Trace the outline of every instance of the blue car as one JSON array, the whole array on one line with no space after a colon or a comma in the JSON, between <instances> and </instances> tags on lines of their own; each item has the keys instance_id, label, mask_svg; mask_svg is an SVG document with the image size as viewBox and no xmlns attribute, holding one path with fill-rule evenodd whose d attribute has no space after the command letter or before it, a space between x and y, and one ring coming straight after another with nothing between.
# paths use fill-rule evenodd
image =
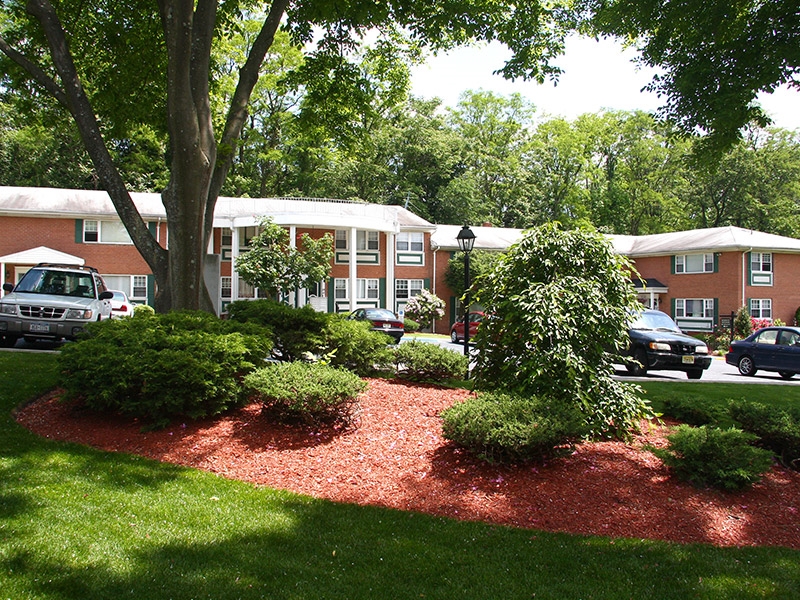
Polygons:
<instances>
[{"instance_id":1,"label":"blue car","mask_svg":"<svg viewBox=\"0 0 800 600\"><path fill-rule=\"evenodd\" d=\"M767 327L757 331L744 340L736 340L732 342L725 357L726 363L737 367L741 374L747 376L754 376L758 370L777 372L783 379L791 379L795 374L800 373L800 327Z\"/></svg>"}]
</instances>

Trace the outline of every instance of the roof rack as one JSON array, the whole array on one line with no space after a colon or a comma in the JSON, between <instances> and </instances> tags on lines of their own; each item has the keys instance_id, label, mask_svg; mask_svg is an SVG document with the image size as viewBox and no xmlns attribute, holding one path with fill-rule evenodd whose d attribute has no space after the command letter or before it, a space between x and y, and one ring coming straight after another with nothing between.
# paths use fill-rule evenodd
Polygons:
<instances>
[{"instance_id":1,"label":"roof rack","mask_svg":"<svg viewBox=\"0 0 800 600\"><path fill-rule=\"evenodd\" d=\"M49 263L43 262L37 264L34 268L42 267L49 268L63 268L74 269L83 271L87 271L91 273L99 273L97 269L93 267L82 265L73 264L55 263Z\"/></svg>"}]
</instances>

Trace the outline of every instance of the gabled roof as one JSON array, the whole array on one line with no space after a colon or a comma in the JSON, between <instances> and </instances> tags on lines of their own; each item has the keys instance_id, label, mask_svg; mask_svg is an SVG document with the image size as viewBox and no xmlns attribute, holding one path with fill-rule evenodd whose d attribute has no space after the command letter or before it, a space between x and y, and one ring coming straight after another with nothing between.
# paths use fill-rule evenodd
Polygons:
<instances>
[{"instance_id":1,"label":"gabled roof","mask_svg":"<svg viewBox=\"0 0 800 600\"><path fill-rule=\"evenodd\" d=\"M22 265L33 265L41 263L73 264L82 265L86 262L83 258L75 256L43 246L42 246L0 257L0 263L6 263Z\"/></svg>"},{"instance_id":2,"label":"gabled roof","mask_svg":"<svg viewBox=\"0 0 800 600\"><path fill-rule=\"evenodd\" d=\"M525 231L518 229L505 228L486 226L470 226L475 236L475 242L474 249L497 251L504 251L521 238ZM431 247L435 250L455 251L459 250L456 238L462 227L458 225L437 225L436 230L431 236Z\"/></svg>"},{"instance_id":3,"label":"gabled roof","mask_svg":"<svg viewBox=\"0 0 800 600\"><path fill-rule=\"evenodd\" d=\"M732 226L638 236L627 236L609 235L616 251L630 257L668 255L680 252L758 251L781 252L800 252L800 239L776 235Z\"/></svg>"}]
</instances>

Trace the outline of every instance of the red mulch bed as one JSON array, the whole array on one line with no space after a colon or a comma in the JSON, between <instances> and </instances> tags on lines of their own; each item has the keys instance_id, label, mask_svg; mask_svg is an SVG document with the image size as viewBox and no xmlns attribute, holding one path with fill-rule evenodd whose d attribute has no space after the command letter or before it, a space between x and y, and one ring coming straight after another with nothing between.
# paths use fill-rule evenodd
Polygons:
<instances>
[{"instance_id":1,"label":"red mulch bed","mask_svg":"<svg viewBox=\"0 0 800 600\"><path fill-rule=\"evenodd\" d=\"M463 519L557 532L707 543L722 546L784 546L800 550L800 473L776 466L749 491L732 494L695 488L674 479L659 459L642 448L643 444L663 445L666 426L647 425L630 443L612 442L580 444L572 456L533 466L494 466L485 464L442 438L440 411L468 395L466 391L372 379L368 390L361 398L357 429L336 433L272 424L261 413L260 405L252 405L214 419L175 424L165 430L142 433L139 421L98 415L59 401L56 393L24 407L16 417L21 424L44 437L83 443L106 450L133 453L162 461L208 470L226 477L342 502L377 505Z\"/></svg>"}]
</instances>

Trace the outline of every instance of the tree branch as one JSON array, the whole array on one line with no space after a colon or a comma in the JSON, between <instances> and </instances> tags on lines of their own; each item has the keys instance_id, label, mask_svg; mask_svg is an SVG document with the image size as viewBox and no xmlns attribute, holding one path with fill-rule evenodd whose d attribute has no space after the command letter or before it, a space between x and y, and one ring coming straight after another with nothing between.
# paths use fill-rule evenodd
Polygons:
<instances>
[{"instance_id":1,"label":"tree branch","mask_svg":"<svg viewBox=\"0 0 800 600\"><path fill-rule=\"evenodd\" d=\"M25 70L35 81L41 85L65 108L69 108L66 95L61 87L40 67L28 59L22 54L8 44L2 36L0 36L0 50L5 54L14 62Z\"/></svg>"}]
</instances>

